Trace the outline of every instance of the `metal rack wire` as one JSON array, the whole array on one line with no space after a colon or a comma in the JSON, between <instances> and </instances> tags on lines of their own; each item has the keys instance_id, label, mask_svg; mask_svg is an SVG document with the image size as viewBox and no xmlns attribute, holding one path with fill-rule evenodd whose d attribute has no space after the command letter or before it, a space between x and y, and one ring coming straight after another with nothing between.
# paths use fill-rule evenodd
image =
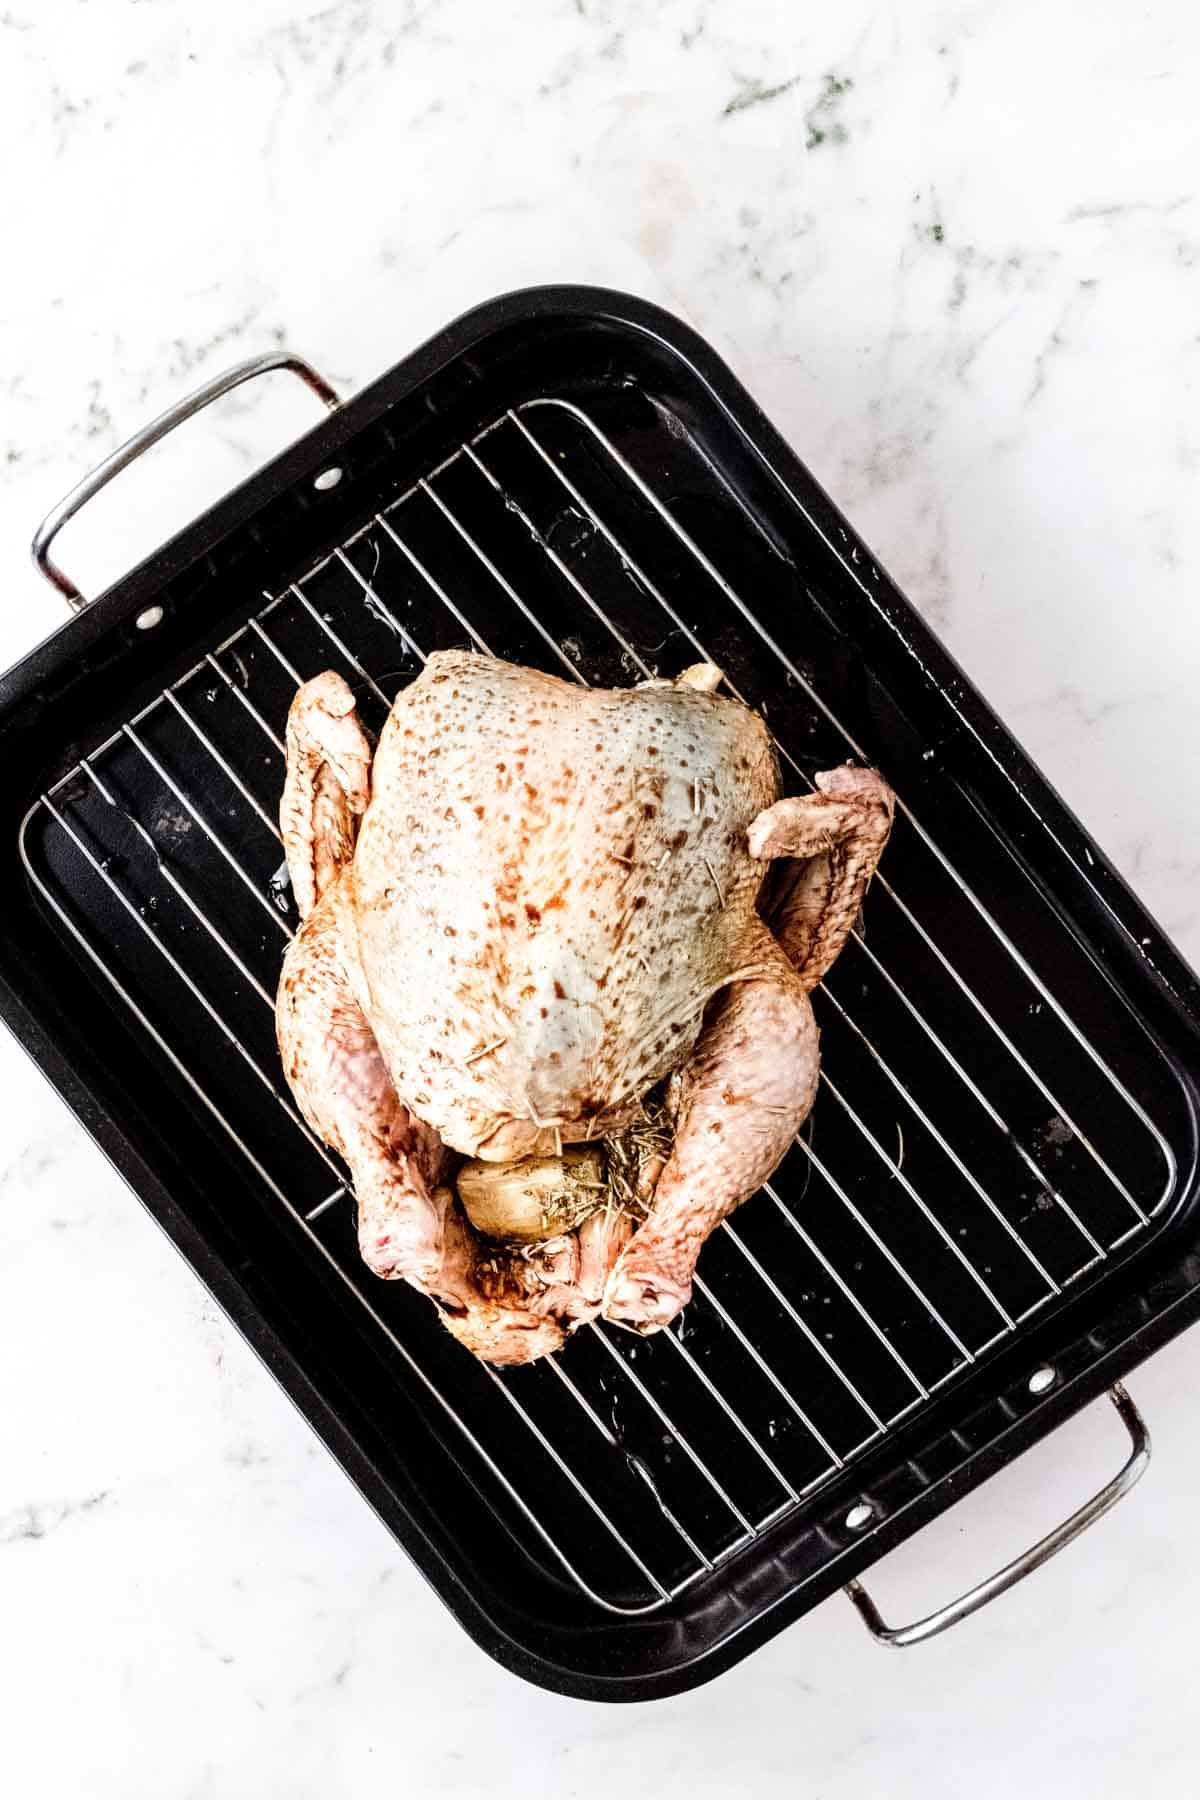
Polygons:
<instances>
[{"instance_id":1,"label":"metal rack wire","mask_svg":"<svg viewBox=\"0 0 1200 1800\"><path fill-rule=\"evenodd\" d=\"M433 648L464 642L584 681L652 677L661 638L675 660L719 660L750 704L730 642L741 640L848 756L864 753L819 686L772 636L726 569L716 567L672 501L585 410L547 398L507 412L363 525L95 749L38 801L21 827L24 867L59 920L311 1245L328 1261L565 1574L603 1607L625 1614L656 1609L791 1512L919 1406L1151 1224L1174 1190L1175 1165L1165 1136L1065 1003L902 798L894 849L875 883L868 934L854 937L818 999L827 1050L814 1124L761 1195L723 1226L702 1260L695 1301L677 1327L646 1343L591 1325L549 1365L499 1374L459 1356L447 1381L423 1334L357 1262L345 1171L299 1118L275 1059L270 1019L279 957L292 928L276 819L286 704L296 684L332 663L355 684L367 723L380 724L392 693ZM985 1002L961 945L1006 971L1007 1013ZM784 719L775 736L789 783L804 786L813 760ZM1140 1145L1136 1162L1113 1150L1112 1117ZM935 1073L922 1087L912 1079L912 1044ZM936 884L907 885L913 856ZM705 625L682 596L703 590Z\"/></svg>"}]
</instances>

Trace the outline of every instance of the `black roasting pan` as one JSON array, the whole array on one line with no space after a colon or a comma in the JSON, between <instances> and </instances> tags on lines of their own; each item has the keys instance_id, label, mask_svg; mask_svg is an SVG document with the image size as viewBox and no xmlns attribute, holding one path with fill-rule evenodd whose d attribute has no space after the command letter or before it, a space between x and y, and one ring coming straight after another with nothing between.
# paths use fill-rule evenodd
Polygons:
<instances>
[{"instance_id":1,"label":"black roasting pan","mask_svg":"<svg viewBox=\"0 0 1200 1800\"><path fill-rule=\"evenodd\" d=\"M1197 980L725 365L694 332L652 305L607 291L557 286L513 294L477 308L344 405L300 359L274 354L237 367L140 433L50 515L35 552L77 614L0 680L0 838L11 861L0 961L0 1007L6 1020L474 1639L523 1677L569 1694L622 1701L681 1691L725 1669L841 1584L886 1641L910 1642L962 1616L1053 1551L1134 1482L1149 1449L1118 1378L1197 1315ZM418 1295L361 1267L343 1171L299 1127L274 1056L270 999L293 916L274 828L284 713L296 681L332 665L351 679L371 727L429 649L468 644L586 680L622 685L710 656L772 726L790 784L852 756L881 766L901 796L896 830L855 935L817 998L825 1072L811 1124L774 1179L705 1248L697 1297L678 1327L649 1341L592 1326L554 1363L496 1374L466 1358ZM86 606L51 552L57 526L155 437L240 380L276 367L303 376L329 410L305 437ZM1134 1438L1127 1465L1061 1529L977 1591L900 1630L885 1627L855 1578L897 1542L1108 1388Z\"/></svg>"}]
</instances>

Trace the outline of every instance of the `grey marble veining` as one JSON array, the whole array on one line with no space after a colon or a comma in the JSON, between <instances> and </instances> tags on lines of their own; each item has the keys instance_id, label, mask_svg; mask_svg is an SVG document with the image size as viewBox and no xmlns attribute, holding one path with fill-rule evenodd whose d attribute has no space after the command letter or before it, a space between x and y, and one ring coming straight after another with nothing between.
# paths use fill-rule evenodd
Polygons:
<instances>
[{"instance_id":1,"label":"grey marble veining","mask_svg":"<svg viewBox=\"0 0 1200 1800\"><path fill-rule=\"evenodd\" d=\"M1132 12L1097 0L1014 6L976 0L809 7L713 0L333 0L327 5L15 0L0 10L0 220L7 257L0 311L0 659L7 663L58 621L57 602L26 561L30 531L47 506L145 417L242 355L287 342L353 390L478 298L528 282L575 278L632 289L674 307L713 340L1191 958L1200 959L1197 579L1200 575L1200 20L1178 0ZM894 1658L873 1650L844 1602L833 1600L712 1689L644 1710L605 1712L522 1689L464 1639L196 1283L13 1046L0 1045L0 1594L1 1776L14 1793L111 1797L458 1795L726 1795L735 1777L757 1796L1109 1796L1196 1788L1188 1690L1190 1619L1200 1600L1192 1501L1200 1476L1195 1334L1154 1359L1131 1383L1157 1434L1157 1464L1138 1495L1029 1585L943 1642ZM278 379L236 396L104 498L62 541L62 558L93 590L313 418L311 397ZM875 1580L889 1612L923 1611L1045 1529L1117 1465L1116 1424L1095 1409L893 1557Z\"/></svg>"}]
</instances>

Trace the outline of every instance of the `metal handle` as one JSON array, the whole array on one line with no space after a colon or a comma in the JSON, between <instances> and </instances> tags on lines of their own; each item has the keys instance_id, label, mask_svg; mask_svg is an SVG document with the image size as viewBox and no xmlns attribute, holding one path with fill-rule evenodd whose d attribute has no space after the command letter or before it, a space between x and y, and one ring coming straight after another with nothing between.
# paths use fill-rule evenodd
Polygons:
<instances>
[{"instance_id":1,"label":"metal handle","mask_svg":"<svg viewBox=\"0 0 1200 1800\"><path fill-rule=\"evenodd\" d=\"M275 370L287 370L298 376L332 411L339 405L339 396L329 383L300 356L281 350L249 358L219 374L146 424L78 483L45 517L34 535L31 548L33 560L43 575L63 594L73 611L80 611L88 603L74 582L50 557L50 546L62 527L107 484L141 454L211 402L258 375Z\"/></svg>"},{"instance_id":2,"label":"metal handle","mask_svg":"<svg viewBox=\"0 0 1200 1800\"><path fill-rule=\"evenodd\" d=\"M1132 1444L1130 1455L1117 1475L1060 1525L1011 1562L967 1592L921 1620L904 1627L889 1627L859 1580L850 1581L845 1590L876 1640L888 1646L903 1647L927 1640L974 1613L1048 1561L1109 1510L1137 1483L1150 1463L1151 1443L1148 1428L1124 1387L1119 1382L1110 1389L1108 1395L1128 1431Z\"/></svg>"}]
</instances>

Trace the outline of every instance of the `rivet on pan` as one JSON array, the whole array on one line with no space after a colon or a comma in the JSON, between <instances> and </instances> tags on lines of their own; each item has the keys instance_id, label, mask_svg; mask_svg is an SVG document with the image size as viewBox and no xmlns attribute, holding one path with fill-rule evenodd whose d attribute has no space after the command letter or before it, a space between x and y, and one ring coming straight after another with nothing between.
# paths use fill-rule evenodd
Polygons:
<instances>
[{"instance_id":1,"label":"rivet on pan","mask_svg":"<svg viewBox=\"0 0 1200 1800\"><path fill-rule=\"evenodd\" d=\"M875 1516L875 1507L868 1502L860 1501L850 1508L845 1517L845 1526L852 1531L862 1530Z\"/></svg>"},{"instance_id":2,"label":"rivet on pan","mask_svg":"<svg viewBox=\"0 0 1200 1800\"><path fill-rule=\"evenodd\" d=\"M1029 1392L1035 1395L1040 1395L1046 1392L1055 1382L1057 1378L1055 1370L1048 1366L1043 1366L1034 1371L1027 1384Z\"/></svg>"},{"instance_id":3,"label":"rivet on pan","mask_svg":"<svg viewBox=\"0 0 1200 1800\"><path fill-rule=\"evenodd\" d=\"M327 491L337 486L343 477L342 467L334 466L323 470L316 475L313 480L313 487L321 491Z\"/></svg>"},{"instance_id":4,"label":"rivet on pan","mask_svg":"<svg viewBox=\"0 0 1200 1800\"><path fill-rule=\"evenodd\" d=\"M162 621L164 617L164 609L161 605L155 604L145 609L136 616L135 623L139 630L147 631L156 628Z\"/></svg>"}]
</instances>

